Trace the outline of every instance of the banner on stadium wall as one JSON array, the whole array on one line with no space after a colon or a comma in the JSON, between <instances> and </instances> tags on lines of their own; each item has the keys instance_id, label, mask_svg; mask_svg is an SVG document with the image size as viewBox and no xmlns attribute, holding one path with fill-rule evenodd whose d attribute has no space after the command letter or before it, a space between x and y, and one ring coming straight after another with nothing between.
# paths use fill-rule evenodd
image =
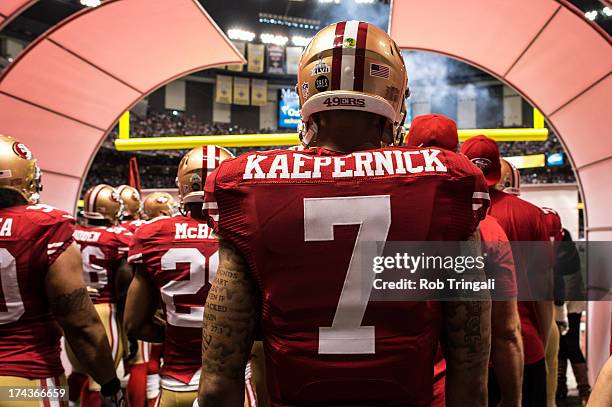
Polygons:
<instances>
[{"instance_id":1,"label":"banner on stadium wall","mask_svg":"<svg viewBox=\"0 0 612 407\"><path fill-rule=\"evenodd\" d=\"M265 46L262 44L254 44L248 43L248 64L247 68L248 72L257 73L264 73L264 66Z\"/></svg>"},{"instance_id":2,"label":"banner on stadium wall","mask_svg":"<svg viewBox=\"0 0 612 407\"><path fill-rule=\"evenodd\" d=\"M257 79L251 79L251 105L256 106L263 106L267 104L267 80Z\"/></svg>"},{"instance_id":3,"label":"banner on stadium wall","mask_svg":"<svg viewBox=\"0 0 612 407\"><path fill-rule=\"evenodd\" d=\"M249 78L235 77L234 76L233 99L233 103L237 105L250 105L250 100L249 93L250 83Z\"/></svg>"},{"instance_id":4,"label":"banner on stadium wall","mask_svg":"<svg viewBox=\"0 0 612 407\"><path fill-rule=\"evenodd\" d=\"M282 128L291 128L296 129L301 121L299 107L299 97L295 90L291 88L283 88L280 92L278 120L278 126Z\"/></svg>"},{"instance_id":5,"label":"banner on stadium wall","mask_svg":"<svg viewBox=\"0 0 612 407\"><path fill-rule=\"evenodd\" d=\"M245 43L243 42L232 41L232 42L237 49L241 54L243 56L245 56ZM237 65L229 65L228 64L227 69L232 71L241 72L243 69L243 65L239 64L235 64Z\"/></svg>"},{"instance_id":6,"label":"banner on stadium wall","mask_svg":"<svg viewBox=\"0 0 612 407\"><path fill-rule=\"evenodd\" d=\"M545 154L536 154L534 155L519 156L503 157L507 160L514 165L517 169L545 167Z\"/></svg>"},{"instance_id":7,"label":"banner on stadium wall","mask_svg":"<svg viewBox=\"0 0 612 407\"><path fill-rule=\"evenodd\" d=\"M228 104L232 104L232 77L223 75L217 75L216 79L216 83L215 100L217 103Z\"/></svg>"},{"instance_id":8,"label":"banner on stadium wall","mask_svg":"<svg viewBox=\"0 0 612 407\"><path fill-rule=\"evenodd\" d=\"M302 47L286 47L286 73L289 75L297 75L299 61L302 53L303 49Z\"/></svg>"},{"instance_id":9,"label":"banner on stadium wall","mask_svg":"<svg viewBox=\"0 0 612 407\"><path fill-rule=\"evenodd\" d=\"M268 45L267 48L267 72L271 74L284 74L283 64L284 52L284 47L277 45Z\"/></svg>"}]
</instances>

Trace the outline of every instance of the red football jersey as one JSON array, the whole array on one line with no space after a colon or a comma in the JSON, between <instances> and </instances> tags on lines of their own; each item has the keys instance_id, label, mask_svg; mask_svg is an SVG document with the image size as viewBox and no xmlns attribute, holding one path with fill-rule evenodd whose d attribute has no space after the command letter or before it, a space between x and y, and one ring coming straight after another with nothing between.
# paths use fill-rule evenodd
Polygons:
<instances>
[{"instance_id":1,"label":"red football jersey","mask_svg":"<svg viewBox=\"0 0 612 407\"><path fill-rule=\"evenodd\" d=\"M147 221L139 219L137 219L133 220L125 221L121 223L121 227L122 227L128 230L129 232L134 233L138 227L145 223Z\"/></svg>"},{"instance_id":2,"label":"red football jersey","mask_svg":"<svg viewBox=\"0 0 612 407\"><path fill-rule=\"evenodd\" d=\"M30 205L0 209L0 376L15 376L33 379L56 377L63 373L63 369L60 358L60 345L61 329L54 319L50 311L45 288L46 274L53 263L73 241L72 235L75 222L72 216L64 212L45 205Z\"/></svg>"},{"instance_id":3,"label":"red football jersey","mask_svg":"<svg viewBox=\"0 0 612 407\"><path fill-rule=\"evenodd\" d=\"M506 234L503 229L494 217L487 215L484 220L480 223L480 233L483 253L486 253L487 262L486 260L485 272L488 278L496 278L496 290L497 298L509 299L509 297L516 297L517 293L515 266L511 247Z\"/></svg>"},{"instance_id":4,"label":"red football jersey","mask_svg":"<svg viewBox=\"0 0 612 407\"><path fill-rule=\"evenodd\" d=\"M511 242L549 241L549 234L542 210L536 206L515 196L491 188L491 208L490 215L497 219ZM540 337L538 318L534 301L519 301L518 306L521 322L521 329L524 345L524 364L532 364L544 358L544 345ZM513 253L519 290L522 295L527 295L531 292L527 275L544 272L543 267L550 266L549 259L538 258L528 251L524 242L521 246L513 247Z\"/></svg>"},{"instance_id":5,"label":"red football jersey","mask_svg":"<svg viewBox=\"0 0 612 407\"><path fill-rule=\"evenodd\" d=\"M80 248L82 255L84 276L87 286L97 290L97 295L91 297L94 304L103 303L116 303L116 291L115 286L116 272L122 259L127 258L129 244L132 234L126 229L120 226L102 227L86 227L77 225L74 235L75 240Z\"/></svg>"},{"instance_id":6,"label":"red football jersey","mask_svg":"<svg viewBox=\"0 0 612 407\"><path fill-rule=\"evenodd\" d=\"M465 240L473 233L488 207L488 193L482 173L464 156L434 148L416 149L396 147L342 154L319 148L298 152L283 150L253 153L224 161L206 181L205 207L217 232L241 251L261 289L263 298L261 327L264 338L269 391L272 402L278 404L306 403L383 402L417 406L428 405L431 398L433 364L442 322L441 304L434 302L368 302L369 295L362 295L363 278L374 279L371 267L363 260L378 255L376 246L366 242L445 240Z\"/></svg>"},{"instance_id":7,"label":"red football jersey","mask_svg":"<svg viewBox=\"0 0 612 407\"><path fill-rule=\"evenodd\" d=\"M137 230L130 245L129 260L131 264L140 265L158 288L166 322L165 339L163 353L163 363L160 374L189 384L193 376L201 368L202 326L205 300L218 267L218 242L208 225L190 217L176 216L157 218L147 222Z\"/></svg>"},{"instance_id":8,"label":"red football jersey","mask_svg":"<svg viewBox=\"0 0 612 407\"><path fill-rule=\"evenodd\" d=\"M549 234L550 240L554 242L559 242L563 240L563 230L560 217L558 213L554 210L549 208L541 208L544 213L544 217Z\"/></svg>"}]
</instances>

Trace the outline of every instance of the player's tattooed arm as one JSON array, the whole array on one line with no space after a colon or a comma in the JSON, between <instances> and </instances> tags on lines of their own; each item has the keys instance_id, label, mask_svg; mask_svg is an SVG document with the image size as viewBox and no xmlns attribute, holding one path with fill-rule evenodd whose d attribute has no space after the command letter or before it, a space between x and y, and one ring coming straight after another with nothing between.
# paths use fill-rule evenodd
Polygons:
<instances>
[{"instance_id":1,"label":"player's tattooed arm","mask_svg":"<svg viewBox=\"0 0 612 407\"><path fill-rule=\"evenodd\" d=\"M198 398L201 406L233 406L242 405L244 398L245 370L255 338L256 327L259 321L261 302L259 289L248 270L248 266L241 253L227 241L220 239L220 261L217 273L207 298L204 315L202 372Z\"/></svg>"},{"instance_id":2,"label":"player's tattooed arm","mask_svg":"<svg viewBox=\"0 0 612 407\"><path fill-rule=\"evenodd\" d=\"M135 274L129 287L127 295L123 320L127 335L132 338L143 340L149 342L160 343L164 341L165 335L165 326L155 315L159 305L157 289L149 276L140 267L136 267Z\"/></svg>"},{"instance_id":3,"label":"player's tattooed arm","mask_svg":"<svg viewBox=\"0 0 612 407\"><path fill-rule=\"evenodd\" d=\"M73 243L52 265L46 277L46 292L52 312L64 331L67 341L78 359L88 373L99 383L107 383L116 377L114 365L108 340L101 322L91 301L83 279L83 275L80 252Z\"/></svg>"},{"instance_id":4,"label":"player's tattooed arm","mask_svg":"<svg viewBox=\"0 0 612 407\"><path fill-rule=\"evenodd\" d=\"M443 302L444 322L444 328L442 336L442 344L447 365L446 390L447 407L462 406L487 406L487 384L491 334L491 303L489 299L480 298L475 300L455 301ZM480 252L479 236L475 234L467 246L472 255L476 255ZM477 270L472 277L479 280L484 280L484 270Z\"/></svg>"}]
</instances>

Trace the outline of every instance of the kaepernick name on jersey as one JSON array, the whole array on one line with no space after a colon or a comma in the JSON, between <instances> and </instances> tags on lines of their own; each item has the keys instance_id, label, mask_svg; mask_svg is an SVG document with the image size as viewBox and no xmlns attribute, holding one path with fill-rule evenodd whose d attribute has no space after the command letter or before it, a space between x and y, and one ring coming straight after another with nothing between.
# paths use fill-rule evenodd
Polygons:
<instances>
[{"instance_id":1,"label":"kaepernick name on jersey","mask_svg":"<svg viewBox=\"0 0 612 407\"><path fill-rule=\"evenodd\" d=\"M360 177L377 176L401 174L414 174L426 172L448 172L447 168L438 157L442 151L435 149L411 150L364 151L340 156L309 156L288 151L287 154L279 154L274 156L253 154L248 156L244 172L243 179L273 179L277 178L292 179L304 178L313 179L322 177L321 169L325 167L333 168L331 178ZM261 167L262 162L271 159L269 170L265 172ZM306 165L306 160L312 160L312 171L301 169ZM290 169L288 157L294 159ZM423 162L423 165L415 165L414 162Z\"/></svg>"}]
</instances>

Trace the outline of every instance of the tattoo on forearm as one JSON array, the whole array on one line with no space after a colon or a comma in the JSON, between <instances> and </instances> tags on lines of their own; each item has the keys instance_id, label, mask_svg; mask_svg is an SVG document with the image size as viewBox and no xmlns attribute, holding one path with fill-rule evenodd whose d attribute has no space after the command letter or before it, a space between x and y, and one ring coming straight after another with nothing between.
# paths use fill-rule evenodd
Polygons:
<instances>
[{"instance_id":1,"label":"tattoo on forearm","mask_svg":"<svg viewBox=\"0 0 612 407\"><path fill-rule=\"evenodd\" d=\"M253 339L253 335L258 318L259 293L257 288L249 276L247 266L239 252L232 246L221 241L220 246L221 257L219 268L207 299L205 310L203 337L203 357L202 366L204 371L220 374L228 378L239 379L244 377L244 367L249 358Z\"/></svg>"},{"instance_id":2,"label":"tattoo on forearm","mask_svg":"<svg viewBox=\"0 0 612 407\"><path fill-rule=\"evenodd\" d=\"M483 318L483 311L490 309L490 303L481 301L464 301L460 302L450 302L445 304L446 322L446 342L449 348L452 349L456 361L460 363L470 363L482 357L488 357L489 336L489 323L487 318Z\"/></svg>"},{"instance_id":3,"label":"tattoo on forearm","mask_svg":"<svg viewBox=\"0 0 612 407\"><path fill-rule=\"evenodd\" d=\"M88 309L91 305L91 301L87 289L84 287L75 290L67 294L63 294L50 299L50 306L54 315L59 316L65 316L71 313L82 311Z\"/></svg>"}]
</instances>

